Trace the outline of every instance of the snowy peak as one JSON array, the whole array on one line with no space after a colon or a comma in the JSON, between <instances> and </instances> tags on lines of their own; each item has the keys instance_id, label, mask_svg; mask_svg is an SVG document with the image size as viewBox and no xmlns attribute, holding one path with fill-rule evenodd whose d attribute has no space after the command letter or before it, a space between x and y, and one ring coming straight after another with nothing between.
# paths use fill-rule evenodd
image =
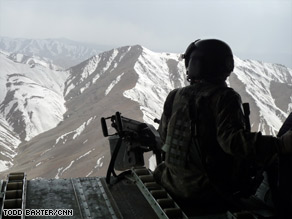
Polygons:
<instances>
[{"instance_id":1,"label":"snowy peak","mask_svg":"<svg viewBox=\"0 0 292 219\"><path fill-rule=\"evenodd\" d=\"M104 75L108 75L112 73L119 72L121 73L130 69L132 69L136 61L142 50L142 46L135 46L131 47L127 46L101 53L85 61L74 67L69 69L70 75L68 79L65 84L65 93L66 99L71 98L75 95L79 95L85 91L88 88L96 83L98 79Z\"/></svg>"}]
</instances>

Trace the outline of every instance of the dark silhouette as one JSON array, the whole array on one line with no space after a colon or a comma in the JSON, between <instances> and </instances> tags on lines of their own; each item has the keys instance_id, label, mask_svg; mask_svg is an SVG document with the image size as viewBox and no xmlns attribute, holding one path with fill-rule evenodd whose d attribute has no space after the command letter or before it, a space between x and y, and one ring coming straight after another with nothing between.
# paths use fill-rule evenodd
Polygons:
<instances>
[{"instance_id":1,"label":"dark silhouette","mask_svg":"<svg viewBox=\"0 0 292 219\"><path fill-rule=\"evenodd\" d=\"M251 132L249 127L248 110L243 111L240 95L226 85L225 81L233 70L234 66L233 54L229 46L220 40L210 39L212 40L198 40L190 44L182 58L185 60L186 72L190 85L170 92L165 102L163 114L160 121L159 132L163 143L162 150L165 154L165 161L157 167L154 173L155 179L179 202L186 207L185 211L197 207L197 214L201 210L210 212L242 207L242 200L247 199L253 195L258 194L257 190L263 181L264 175L268 175L265 180L272 184L272 196L273 205L281 205L281 201L277 195L279 190L277 183L278 177L278 167L279 155L292 155L292 130L279 138L262 135L261 132ZM269 197L268 193L263 196Z\"/></svg>"}]
</instances>

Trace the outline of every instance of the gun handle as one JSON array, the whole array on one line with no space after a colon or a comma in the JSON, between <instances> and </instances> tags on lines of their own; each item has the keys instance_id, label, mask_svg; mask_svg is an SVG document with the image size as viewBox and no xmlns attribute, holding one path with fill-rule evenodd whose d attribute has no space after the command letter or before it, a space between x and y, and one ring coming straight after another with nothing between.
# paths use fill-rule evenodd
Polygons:
<instances>
[{"instance_id":1,"label":"gun handle","mask_svg":"<svg viewBox=\"0 0 292 219\"><path fill-rule=\"evenodd\" d=\"M110 136L108 134L107 125L104 117L102 117L101 120L101 124L104 137Z\"/></svg>"},{"instance_id":2,"label":"gun handle","mask_svg":"<svg viewBox=\"0 0 292 219\"><path fill-rule=\"evenodd\" d=\"M121 117L121 113L120 112L116 112L115 116L117 127L119 134L121 134L123 130L123 126Z\"/></svg>"}]
</instances>

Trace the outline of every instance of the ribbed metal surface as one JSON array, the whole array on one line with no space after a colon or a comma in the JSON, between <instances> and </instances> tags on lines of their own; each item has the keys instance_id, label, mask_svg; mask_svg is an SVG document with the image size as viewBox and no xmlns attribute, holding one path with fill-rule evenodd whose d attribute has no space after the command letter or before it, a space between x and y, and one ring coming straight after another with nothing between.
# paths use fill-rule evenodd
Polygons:
<instances>
[{"instance_id":1,"label":"ribbed metal surface","mask_svg":"<svg viewBox=\"0 0 292 219\"><path fill-rule=\"evenodd\" d=\"M188 218L181 209L166 191L166 190L157 184L154 179L152 174L144 167L140 167L142 168L133 168L132 174L137 186L140 190L160 219L169 219L167 218L174 219L186 219Z\"/></svg>"},{"instance_id":2,"label":"ribbed metal surface","mask_svg":"<svg viewBox=\"0 0 292 219\"><path fill-rule=\"evenodd\" d=\"M10 218L2 211L6 210L10 210L12 209L23 212L25 208L26 202L26 187L27 183L26 178L26 174L22 172L14 172L16 173L12 173L8 174L6 182L3 190L3 194L1 194L1 207L0 218ZM18 215L12 218L19 219L24 219L26 215L22 214L16 214ZM2 183L0 188L2 192Z\"/></svg>"},{"instance_id":3,"label":"ribbed metal surface","mask_svg":"<svg viewBox=\"0 0 292 219\"><path fill-rule=\"evenodd\" d=\"M73 215L72 219L87 219L110 218L116 219L120 217L113 209L111 203L108 198L101 183L99 178L95 177L96 178L85 178L63 179L40 179L28 181L27 192L27 198L26 209L73 209Z\"/></svg>"}]
</instances>

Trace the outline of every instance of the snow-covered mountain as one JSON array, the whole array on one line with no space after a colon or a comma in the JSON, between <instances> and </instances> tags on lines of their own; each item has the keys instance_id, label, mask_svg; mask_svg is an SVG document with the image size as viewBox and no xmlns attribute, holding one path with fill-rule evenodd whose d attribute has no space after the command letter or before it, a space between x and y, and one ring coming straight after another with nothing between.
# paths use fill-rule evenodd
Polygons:
<instances>
[{"instance_id":1,"label":"snow-covered mountain","mask_svg":"<svg viewBox=\"0 0 292 219\"><path fill-rule=\"evenodd\" d=\"M117 111L122 111L122 115L141 121L153 123L153 119L161 116L164 101L169 91L177 87L181 87L187 84L183 62L179 60L179 54L161 53L155 53L139 45L118 48L96 55L66 71L57 71L39 66L33 68L28 64L16 63L3 55L0 70L1 96L1 124L0 135L4 139L13 138L16 143L12 145L6 145L6 158L11 148L9 156L2 165L15 164L8 171L26 171L29 178L42 177L54 178L104 175L110 158L109 147L107 139L103 137L100 124L100 118L112 115ZM249 102L251 106L251 116L252 130L274 135L280 127L283 120L292 109L292 70L280 65L248 60L244 61L235 57L235 69L227 83L240 93L244 102ZM53 124L50 128L46 123ZM22 142L17 149L17 143Z\"/></svg>"},{"instance_id":2,"label":"snow-covered mountain","mask_svg":"<svg viewBox=\"0 0 292 219\"><path fill-rule=\"evenodd\" d=\"M63 95L64 85L68 73L61 71L51 69L51 63L46 63L43 59L38 65L35 58L26 58L31 61L34 60L34 64L27 62L22 63L20 58L25 56L17 54L19 58L15 60L13 56L2 53L0 53L0 130L0 134L1 142L4 142L3 147L7 152L1 150L2 156L6 156L6 159L0 159L4 162L9 162L9 165L1 165L0 169L8 168L12 163L12 158L16 153L16 149L19 143L30 140L33 137L56 126L63 119L63 115L66 111Z\"/></svg>"},{"instance_id":3,"label":"snow-covered mountain","mask_svg":"<svg viewBox=\"0 0 292 219\"><path fill-rule=\"evenodd\" d=\"M244 102L249 102L251 106L251 120L252 130L256 131L260 131L264 134L270 135L268 134L276 135L282 124L283 120L287 117L287 113L292 111L292 70L282 65L276 64L264 63L257 61L247 60L243 61L238 58L235 58L235 67L234 72L229 79L230 83L230 86L240 93Z\"/></svg>"},{"instance_id":4,"label":"snow-covered mountain","mask_svg":"<svg viewBox=\"0 0 292 219\"><path fill-rule=\"evenodd\" d=\"M53 70L62 70L63 68L59 66L54 65L52 60L46 58L35 56L29 56L19 53L13 53L9 54L8 58L15 62L25 64L29 64L31 68L33 68L37 65L41 65L41 66L49 68Z\"/></svg>"},{"instance_id":5,"label":"snow-covered mountain","mask_svg":"<svg viewBox=\"0 0 292 219\"><path fill-rule=\"evenodd\" d=\"M81 43L66 39L28 39L16 38L0 37L0 50L6 51L10 53L23 54L26 56L32 57L33 56L42 57L42 59L47 59L52 60L52 64L66 68L71 67L101 52L100 46L92 45Z\"/></svg>"}]
</instances>

